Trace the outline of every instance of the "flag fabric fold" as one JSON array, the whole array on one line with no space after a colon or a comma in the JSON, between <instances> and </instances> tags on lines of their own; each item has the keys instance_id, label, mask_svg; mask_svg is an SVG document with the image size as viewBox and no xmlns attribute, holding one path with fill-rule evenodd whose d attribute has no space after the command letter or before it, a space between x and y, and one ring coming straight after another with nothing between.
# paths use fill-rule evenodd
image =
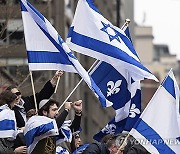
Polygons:
<instances>
[{"instance_id":1,"label":"flag fabric fold","mask_svg":"<svg viewBox=\"0 0 180 154\"><path fill-rule=\"evenodd\" d=\"M47 19L31 5L28 1L24 0L21 0L21 7L24 29L25 39L27 51L29 67L30 70L63 70L69 72L76 72L82 77L89 87L96 95L99 99L103 107L111 106L112 104L111 102L107 101L100 90L86 71L81 65L77 59L57 32Z\"/></svg>"},{"instance_id":2,"label":"flag fabric fold","mask_svg":"<svg viewBox=\"0 0 180 154\"><path fill-rule=\"evenodd\" d=\"M43 139L50 136L55 136L59 134L56 122L54 119L51 119L47 117L43 116L32 116L27 122L25 126L24 133L27 148L27 152L28 154L32 152L38 142Z\"/></svg>"},{"instance_id":3,"label":"flag fabric fold","mask_svg":"<svg viewBox=\"0 0 180 154\"><path fill-rule=\"evenodd\" d=\"M179 104L179 102L180 94L178 85L171 69L170 71L163 82L158 89L141 115L134 127L130 132L131 135L151 153L159 154L175 153L179 153L180 149L180 145L179 147L180 142L178 139L180 136L179 117L178 119L179 114L177 108L177 104Z\"/></svg>"},{"instance_id":4,"label":"flag fabric fold","mask_svg":"<svg viewBox=\"0 0 180 154\"><path fill-rule=\"evenodd\" d=\"M134 81L131 77L127 70L122 68L119 72L112 66L104 62L99 62L99 63L94 69L91 73L91 75L93 79L106 97L106 99L110 100L114 104L112 106L115 111L115 116L101 131L96 134L95 134L93 138L98 141L99 141L105 136L108 134L117 134L122 132L123 131L130 131L135 123L139 117L141 112L141 96L140 81ZM123 30L130 40L131 40L130 34L128 26L124 26ZM137 55L135 51L134 53L136 55Z\"/></svg>"},{"instance_id":5,"label":"flag fabric fold","mask_svg":"<svg viewBox=\"0 0 180 154\"><path fill-rule=\"evenodd\" d=\"M141 80L145 78L152 79L158 81L156 77L145 67L141 63L138 57L135 53L135 50L129 38L125 35L124 31L112 25L108 20L103 17L93 3L93 0L79 0L77 6L73 21L68 35L67 42L70 49L106 62L112 65L118 71L122 71L118 69L124 68L127 69L130 73L134 80Z\"/></svg>"},{"instance_id":6,"label":"flag fabric fold","mask_svg":"<svg viewBox=\"0 0 180 154\"><path fill-rule=\"evenodd\" d=\"M16 120L14 111L10 109L7 105L4 105L0 106L0 138L11 138L15 139L17 134Z\"/></svg>"},{"instance_id":7,"label":"flag fabric fold","mask_svg":"<svg viewBox=\"0 0 180 154\"><path fill-rule=\"evenodd\" d=\"M66 120L68 121L64 121L64 122L60 129L58 130L61 131L61 135L56 136L56 145L59 145L60 143L65 141L70 143L72 140L72 132L70 128L71 122L71 120Z\"/></svg>"}]
</instances>

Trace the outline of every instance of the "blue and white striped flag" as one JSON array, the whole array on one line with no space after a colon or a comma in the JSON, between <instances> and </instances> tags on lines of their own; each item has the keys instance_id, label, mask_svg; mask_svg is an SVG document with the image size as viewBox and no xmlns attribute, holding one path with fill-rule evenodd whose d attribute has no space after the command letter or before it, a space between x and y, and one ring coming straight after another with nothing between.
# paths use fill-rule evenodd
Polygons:
<instances>
[{"instance_id":1,"label":"blue and white striped flag","mask_svg":"<svg viewBox=\"0 0 180 154\"><path fill-rule=\"evenodd\" d=\"M179 117L178 119L179 113L179 108L177 108L177 104L179 104L180 102L179 103L180 94L178 85L172 71L172 69L168 74L165 79L156 92L143 112L134 127L130 132L131 135L151 153L158 154L178 154L180 151L180 136Z\"/></svg>"},{"instance_id":2,"label":"blue and white striped flag","mask_svg":"<svg viewBox=\"0 0 180 154\"><path fill-rule=\"evenodd\" d=\"M57 146L56 149L56 154L69 154L68 150L60 146Z\"/></svg>"},{"instance_id":3,"label":"blue and white striped flag","mask_svg":"<svg viewBox=\"0 0 180 154\"><path fill-rule=\"evenodd\" d=\"M56 145L59 145L60 143L65 141L70 143L72 140L72 132L70 128L71 124L71 120L66 120L68 121L64 121L63 125L60 127L59 131L61 132L60 135L56 136Z\"/></svg>"},{"instance_id":4,"label":"blue and white striped flag","mask_svg":"<svg viewBox=\"0 0 180 154\"><path fill-rule=\"evenodd\" d=\"M92 73L92 77L96 83L102 91L106 97L106 99L109 99L112 103L113 101L113 107L116 113L115 118L112 119L101 131L94 135L94 139L98 141L99 141L105 136L108 134L117 134L122 132L123 131L130 131L135 123L139 117L141 112L141 98L140 81L133 81L126 69L121 69L121 73L120 73L114 68L110 65L104 62L102 62L96 67L94 72ZM131 40L130 34L128 26L124 26L123 30L130 40ZM134 54L137 55L136 51Z\"/></svg>"},{"instance_id":5,"label":"blue and white striped flag","mask_svg":"<svg viewBox=\"0 0 180 154\"><path fill-rule=\"evenodd\" d=\"M106 107L112 105L112 103L106 100L99 88L97 86L92 79L81 65L74 55L48 20L39 12L28 2L25 0L21 0L21 8L25 35L26 45L28 57L29 69L32 70L63 70L69 72L77 72L84 80L90 88L98 97L103 107Z\"/></svg>"},{"instance_id":6,"label":"blue and white striped flag","mask_svg":"<svg viewBox=\"0 0 180 154\"><path fill-rule=\"evenodd\" d=\"M93 3L93 0L79 0L71 27L69 33L67 40L68 46L73 50L106 62L110 64L119 71L119 69L123 68L127 69L130 73L134 80L138 80L146 78L151 79L158 81L156 77L145 67L141 63L138 57L134 53L135 50L129 38L125 35L124 31L112 25L108 20L104 18L98 10Z\"/></svg>"},{"instance_id":7,"label":"blue and white striped flag","mask_svg":"<svg viewBox=\"0 0 180 154\"><path fill-rule=\"evenodd\" d=\"M14 111L10 109L7 105L2 105L4 106L0 106L0 138L13 138L15 139L17 134L17 130L16 123L15 115Z\"/></svg>"},{"instance_id":8,"label":"blue and white striped flag","mask_svg":"<svg viewBox=\"0 0 180 154\"><path fill-rule=\"evenodd\" d=\"M38 142L43 139L50 136L55 136L59 134L56 122L54 119L51 119L47 117L43 116L32 116L27 122L25 126L24 133L27 149L28 154L30 154L33 150Z\"/></svg>"}]
</instances>

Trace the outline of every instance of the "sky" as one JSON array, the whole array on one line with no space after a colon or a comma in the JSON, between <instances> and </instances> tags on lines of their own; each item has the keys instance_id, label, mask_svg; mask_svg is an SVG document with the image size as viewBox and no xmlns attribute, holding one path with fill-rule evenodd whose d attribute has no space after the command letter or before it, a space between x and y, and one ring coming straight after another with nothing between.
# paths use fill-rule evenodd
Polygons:
<instances>
[{"instance_id":1,"label":"sky","mask_svg":"<svg viewBox=\"0 0 180 154\"><path fill-rule=\"evenodd\" d=\"M156 44L166 44L170 47L169 48L171 54L176 54L179 61L180 59L180 0L134 0L134 4L135 6L134 10L135 16L135 20L138 25L148 26L152 26L153 28L153 34L154 38L153 42Z\"/></svg>"}]
</instances>

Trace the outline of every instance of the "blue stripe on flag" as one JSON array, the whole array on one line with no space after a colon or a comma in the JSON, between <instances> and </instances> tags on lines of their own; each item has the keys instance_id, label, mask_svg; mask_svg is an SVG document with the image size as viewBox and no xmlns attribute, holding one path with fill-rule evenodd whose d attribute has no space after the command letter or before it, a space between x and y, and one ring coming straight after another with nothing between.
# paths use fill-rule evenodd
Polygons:
<instances>
[{"instance_id":1,"label":"blue stripe on flag","mask_svg":"<svg viewBox=\"0 0 180 154\"><path fill-rule=\"evenodd\" d=\"M63 52L56 52L40 51L27 51L28 57L28 62L31 63L56 63L67 64L71 65L71 64L68 60L63 57L61 53Z\"/></svg>"},{"instance_id":2,"label":"blue stripe on flag","mask_svg":"<svg viewBox=\"0 0 180 154\"><path fill-rule=\"evenodd\" d=\"M160 154L175 154L173 150L168 147L168 145L164 142L162 141L164 141L155 130L151 128L148 124L141 119L139 119L135 125L134 128L143 136L155 147Z\"/></svg>"},{"instance_id":3,"label":"blue stripe on flag","mask_svg":"<svg viewBox=\"0 0 180 154\"><path fill-rule=\"evenodd\" d=\"M45 22L44 16L38 11L27 1L27 4L38 16Z\"/></svg>"},{"instance_id":4,"label":"blue stripe on flag","mask_svg":"<svg viewBox=\"0 0 180 154\"><path fill-rule=\"evenodd\" d=\"M63 128L61 128L64 133L68 139L70 138L70 134L71 132L70 131Z\"/></svg>"},{"instance_id":5,"label":"blue stripe on flag","mask_svg":"<svg viewBox=\"0 0 180 154\"><path fill-rule=\"evenodd\" d=\"M14 120L9 120L5 119L5 120L0 121L0 127L1 125L0 130L0 131L7 130L15 130L15 124Z\"/></svg>"},{"instance_id":6,"label":"blue stripe on flag","mask_svg":"<svg viewBox=\"0 0 180 154\"><path fill-rule=\"evenodd\" d=\"M101 42L103 41L96 40L92 38L79 34L74 31L72 32L71 30L71 36L73 35L75 36L71 37L71 42L78 45L95 51L109 56L112 57L116 58L133 65L138 67L150 73L151 73L148 69L144 67L141 63L137 61L126 53L120 49L107 43ZM123 39L125 39L124 37Z\"/></svg>"},{"instance_id":7,"label":"blue stripe on flag","mask_svg":"<svg viewBox=\"0 0 180 154\"><path fill-rule=\"evenodd\" d=\"M63 57L63 58L68 60L70 62L68 63L74 66L74 64L70 61L68 56L62 47L61 44L59 44L52 38L50 34L45 31L45 30L40 27L40 28L43 32L53 44L61 53L61 54ZM39 26L39 25L38 24L38 26ZM59 41L59 43L60 43L60 42Z\"/></svg>"},{"instance_id":8,"label":"blue stripe on flag","mask_svg":"<svg viewBox=\"0 0 180 154\"><path fill-rule=\"evenodd\" d=\"M37 137L44 134L49 131L53 129L54 129L54 127L53 122L49 122L51 123L44 124L32 129L25 134L26 144L28 148L33 142L35 137Z\"/></svg>"},{"instance_id":9,"label":"blue stripe on flag","mask_svg":"<svg viewBox=\"0 0 180 154\"><path fill-rule=\"evenodd\" d=\"M91 8L96 12L100 14L102 14L100 12L95 5L94 6L93 0L86 0L86 1L88 4L90 8Z\"/></svg>"},{"instance_id":10,"label":"blue stripe on flag","mask_svg":"<svg viewBox=\"0 0 180 154\"><path fill-rule=\"evenodd\" d=\"M174 82L170 76L168 76L162 85L176 100L175 88L174 87Z\"/></svg>"},{"instance_id":11,"label":"blue stripe on flag","mask_svg":"<svg viewBox=\"0 0 180 154\"><path fill-rule=\"evenodd\" d=\"M27 10L23 3L20 1L21 5L21 11L23 11L27 12Z\"/></svg>"}]
</instances>

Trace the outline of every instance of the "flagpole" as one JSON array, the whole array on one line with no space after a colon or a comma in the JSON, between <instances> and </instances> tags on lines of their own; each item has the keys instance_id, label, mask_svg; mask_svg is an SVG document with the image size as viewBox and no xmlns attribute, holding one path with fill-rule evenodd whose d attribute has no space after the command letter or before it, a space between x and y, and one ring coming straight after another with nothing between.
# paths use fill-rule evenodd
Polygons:
<instances>
[{"instance_id":1,"label":"flagpole","mask_svg":"<svg viewBox=\"0 0 180 154\"><path fill-rule=\"evenodd\" d=\"M33 80L32 71L30 71L30 75L32 88L34 99L35 106L36 114L38 112L37 103L35 93L34 83Z\"/></svg>"},{"instance_id":2,"label":"flagpole","mask_svg":"<svg viewBox=\"0 0 180 154\"><path fill-rule=\"evenodd\" d=\"M64 101L58 109L59 112L62 107L67 101L74 92L76 90L83 80L83 77L74 88ZM94 67L95 65L96 67L96 65L99 61L100 60L96 60L92 65L87 72L89 73Z\"/></svg>"},{"instance_id":3,"label":"flagpole","mask_svg":"<svg viewBox=\"0 0 180 154\"><path fill-rule=\"evenodd\" d=\"M57 81L54 93L58 92L57 91L58 85L59 85L60 77L61 76L59 76Z\"/></svg>"},{"instance_id":4,"label":"flagpole","mask_svg":"<svg viewBox=\"0 0 180 154\"><path fill-rule=\"evenodd\" d=\"M59 112L60 110L65 103L70 97L81 83L83 80L84 79L81 79L71 92L64 101L58 109ZM92 71L92 70L100 60L97 59L92 65L89 69L88 72L88 73ZM125 22L121 28L122 29L127 25L130 23L130 19L126 19Z\"/></svg>"}]
</instances>

